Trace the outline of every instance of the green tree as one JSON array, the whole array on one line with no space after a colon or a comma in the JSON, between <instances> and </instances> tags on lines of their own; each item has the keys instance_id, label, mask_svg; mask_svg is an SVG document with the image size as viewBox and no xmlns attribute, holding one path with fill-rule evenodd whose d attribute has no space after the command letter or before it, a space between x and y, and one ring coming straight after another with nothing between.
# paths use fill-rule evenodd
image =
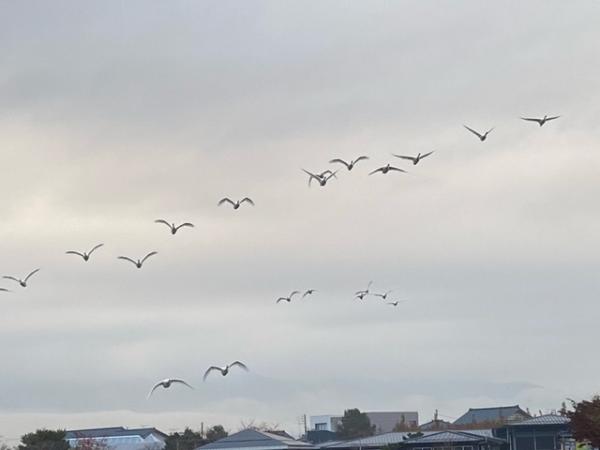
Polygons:
<instances>
[{"instance_id":1,"label":"green tree","mask_svg":"<svg viewBox=\"0 0 600 450\"><path fill-rule=\"evenodd\" d=\"M207 443L203 436L200 432L196 432L186 427L182 433L177 432L169 435L165 441L165 450L193 450L198 447Z\"/></svg>"},{"instance_id":2,"label":"green tree","mask_svg":"<svg viewBox=\"0 0 600 450\"><path fill-rule=\"evenodd\" d=\"M228 432L226 431L222 425L214 425L213 427L209 428L206 432L206 440L209 442L213 442L228 436Z\"/></svg>"},{"instance_id":3,"label":"green tree","mask_svg":"<svg viewBox=\"0 0 600 450\"><path fill-rule=\"evenodd\" d=\"M344 415L341 420L341 424L337 428L337 432L340 439L352 439L374 435L375 426L372 426L369 418L366 413L361 413L359 409L349 409L344 411Z\"/></svg>"},{"instance_id":4,"label":"green tree","mask_svg":"<svg viewBox=\"0 0 600 450\"><path fill-rule=\"evenodd\" d=\"M39 429L35 432L26 434L21 437L21 443L18 447L19 450L69 450L70 446L65 440L66 431L62 430L55 430Z\"/></svg>"},{"instance_id":5,"label":"green tree","mask_svg":"<svg viewBox=\"0 0 600 450\"><path fill-rule=\"evenodd\" d=\"M594 396L590 401L584 400L578 403L570 399L573 411L567 411L566 414L571 420L570 427L576 440L588 442L595 448L600 448L600 396Z\"/></svg>"}]
</instances>

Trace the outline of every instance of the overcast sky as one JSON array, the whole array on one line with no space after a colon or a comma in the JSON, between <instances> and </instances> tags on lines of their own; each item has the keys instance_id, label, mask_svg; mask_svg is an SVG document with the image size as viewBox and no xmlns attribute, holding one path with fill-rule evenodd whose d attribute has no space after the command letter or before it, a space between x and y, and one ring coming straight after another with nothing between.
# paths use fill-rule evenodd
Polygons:
<instances>
[{"instance_id":1,"label":"overcast sky","mask_svg":"<svg viewBox=\"0 0 600 450\"><path fill-rule=\"evenodd\" d=\"M8 1L0 2L0 146L2 209L0 224L0 273L21 276L40 266L26 290L6 279L0 285L14 290L0 295L0 440L11 440L38 427L155 426L164 431L221 423L233 431L244 421L269 422L296 434L300 414L337 414L352 406L365 410L418 410L423 423L438 409L443 418L457 418L469 407L519 404L534 411L556 409L566 397L583 398L598 392L598 360L600 198L600 1L590 1L233 1L148 2ZM332 157L354 158L362 154L372 157L324 187L309 187L301 168L322 172ZM392 299L405 300L396 309L375 298L355 302L352 294L373 279L375 291L393 290ZM206 367L243 359L252 371L201 379ZM198 388L191 392L176 386L145 400L152 383L166 377L183 377ZM276 297L311 287L320 291L307 300L275 305ZM224 195L254 198L257 207L216 207ZM160 252L139 271L116 255L141 256L152 250ZM367 177L369 171L391 161L410 172ZM88 249L100 242L106 243L87 264L64 251ZM157 218L197 224L173 237ZM415 167L390 155L436 151ZM480 130L496 127L485 144L465 130L463 123ZM562 115L542 128L518 116Z\"/></svg>"}]
</instances>

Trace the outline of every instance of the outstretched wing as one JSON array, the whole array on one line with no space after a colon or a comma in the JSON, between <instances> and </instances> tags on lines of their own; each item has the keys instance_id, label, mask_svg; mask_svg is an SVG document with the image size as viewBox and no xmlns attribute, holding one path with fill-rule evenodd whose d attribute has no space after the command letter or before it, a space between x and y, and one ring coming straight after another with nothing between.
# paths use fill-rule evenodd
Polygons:
<instances>
[{"instance_id":1,"label":"outstretched wing","mask_svg":"<svg viewBox=\"0 0 600 450\"><path fill-rule=\"evenodd\" d=\"M118 256L117 259L120 259L128 261L132 263L137 266L137 261L134 260L128 257L124 256Z\"/></svg>"},{"instance_id":2,"label":"outstretched wing","mask_svg":"<svg viewBox=\"0 0 600 450\"><path fill-rule=\"evenodd\" d=\"M463 125L466 129L477 136L481 139L483 136L479 133L473 129L465 125Z\"/></svg>"},{"instance_id":3,"label":"outstretched wing","mask_svg":"<svg viewBox=\"0 0 600 450\"><path fill-rule=\"evenodd\" d=\"M289 297L291 300L295 295L300 294L300 292L296 290L292 292L291 293Z\"/></svg>"},{"instance_id":4,"label":"outstretched wing","mask_svg":"<svg viewBox=\"0 0 600 450\"><path fill-rule=\"evenodd\" d=\"M307 295L311 295L315 292L317 291L310 289L306 291L305 291L303 295L302 294L302 298L306 297Z\"/></svg>"},{"instance_id":5,"label":"outstretched wing","mask_svg":"<svg viewBox=\"0 0 600 450\"><path fill-rule=\"evenodd\" d=\"M398 158L399 158L412 161L413 163L416 159L416 158L411 156L407 156L395 154L391 154L394 156Z\"/></svg>"},{"instance_id":6,"label":"outstretched wing","mask_svg":"<svg viewBox=\"0 0 600 450\"><path fill-rule=\"evenodd\" d=\"M103 246L104 244L100 243L102 244L99 244L95 246L89 251L88 256L90 255L99 248Z\"/></svg>"},{"instance_id":7,"label":"outstretched wing","mask_svg":"<svg viewBox=\"0 0 600 450\"><path fill-rule=\"evenodd\" d=\"M8 279L18 282L19 282L21 281L17 278L10 276L3 276L4 279Z\"/></svg>"},{"instance_id":8,"label":"outstretched wing","mask_svg":"<svg viewBox=\"0 0 600 450\"><path fill-rule=\"evenodd\" d=\"M218 206L220 206L225 203L230 203L231 205L235 205L235 203L230 199L226 197L226 198L221 199L218 203Z\"/></svg>"},{"instance_id":9,"label":"outstretched wing","mask_svg":"<svg viewBox=\"0 0 600 450\"><path fill-rule=\"evenodd\" d=\"M217 370L221 372L221 368L214 366L210 366L206 371L203 376L203 380L204 382L211 371Z\"/></svg>"},{"instance_id":10,"label":"outstretched wing","mask_svg":"<svg viewBox=\"0 0 600 450\"><path fill-rule=\"evenodd\" d=\"M334 177L337 178L337 175L336 175L338 171L337 170L335 171L330 173L325 179L327 181L332 178Z\"/></svg>"},{"instance_id":11,"label":"outstretched wing","mask_svg":"<svg viewBox=\"0 0 600 450\"><path fill-rule=\"evenodd\" d=\"M32 272L28 274L24 280L25 284L27 282L29 278L38 272L39 272L40 268L33 270Z\"/></svg>"},{"instance_id":12,"label":"outstretched wing","mask_svg":"<svg viewBox=\"0 0 600 450\"><path fill-rule=\"evenodd\" d=\"M11 291L5 288L0 288L0 291L3 292L11 292Z\"/></svg>"},{"instance_id":13,"label":"outstretched wing","mask_svg":"<svg viewBox=\"0 0 600 450\"><path fill-rule=\"evenodd\" d=\"M369 173L369 175L372 175L378 172L382 172L384 168L382 167L380 168L379 168Z\"/></svg>"},{"instance_id":14,"label":"outstretched wing","mask_svg":"<svg viewBox=\"0 0 600 450\"><path fill-rule=\"evenodd\" d=\"M243 198L240 202L240 204L246 202L252 205L253 206L255 205L253 201L248 197Z\"/></svg>"},{"instance_id":15,"label":"outstretched wing","mask_svg":"<svg viewBox=\"0 0 600 450\"><path fill-rule=\"evenodd\" d=\"M247 366L243 363L237 360L228 365L230 366L228 367L232 367L237 366L247 371L249 370Z\"/></svg>"},{"instance_id":16,"label":"outstretched wing","mask_svg":"<svg viewBox=\"0 0 600 450\"><path fill-rule=\"evenodd\" d=\"M161 381L156 384L156 386L155 384L149 393L147 397L149 399L152 395L153 393L158 387L163 386L163 381Z\"/></svg>"},{"instance_id":17,"label":"outstretched wing","mask_svg":"<svg viewBox=\"0 0 600 450\"><path fill-rule=\"evenodd\" d=\"M433 151L426 153L421 155L421 159L422 159L429 156L435 152Z\"/></svg>"},{"instance_id":18,"label":"outstretched wing","mask_svg":"<svg viewBox=\"0 0 600 450\"><path fill-rule=\"evenodd\" d=\"M314 177L319 183L321 181L321 177L308 171L304 169L301 170L305 172L305 173L309 175L308 185L311 186L311 183Z\"/></svg>"},{"instance_id":19,"label":"outstretched wing","mask_svg":"<svg viewBox=\"0 0 600 450\"><path fill-rule=\"evenodd\" d=\"M554 120L562 116L554 116L546 118L546 121Z\"/></svg>"},{"instance_id":20,"label":"outstretched wing","mask_svg":"<svg viewBox=\"0 0 600 450\"><path fill-rule=\"evenodd\" d=\"M390 165L389 170L394 171L398 171L404 173L408 173L405 170L391 166Z\"/></svg>"},{"instance_id":21,"label":"outstretched wing","mask_svg":"<svg viewBox=\"0 0 600 450\"><path fill-rule=\"evenodd\" d=\"M328 163L340 163L344 165L349 169L350 168L350 164L343 160L338 158L328 161L330 162Z\"/></svg>"},{"instance_id":22,"label":"outstretched wing","mask_svg":"<svg viewBox=\"0 0 600 450\"><path fill-rule=\"evenodd\" d=\"M289 301L289 298L281 297L277 299L276 302L277 303L278 303L282 301Z\"/></svg>"},{"instance_id":23,"label":"outstretched wing","mask_svg":"<svg viewBox=\"0 0 600 450\"><path fill-rule=\"evenodd\" d=\"M159 252L154 251L149 253L140 261L143 263L149 258L152 256L156 255Z\"/></svg>"},{"instance_id":24,"label":"outstretched wing","mask_svg":"<svg viewBox=\"0 0 600 450\"><path fill-rule=\"evenodd\" d=\"M496 128L494 127L493 127L487 131L486 132L485 134L486 136L490 133Z\"/></svg>"},{"instance_id":25,"label":"outstretched wing","mask_svg":"<svg viewBox=\"0 0 600 450\"><path fill-rule=\"evenodd\" d=\"M541 121L541 119L535 118L531 118L521 117L522 120L535 122L540 123Z\"/></svg>"},{"instance_id":26,"label":"outstretched wing","mask_svg":"<svg viewBox=\"0 0 600 450\"><path fill-rule=\"evenodd\" d=\"M183 227L193 227L195 226L191 223L188 222L184 223L183 223L176 227L175 226L175 230L178 230Z\"/></svg>"},{"instance_id":27,"label":"outstretched wing","mask_svg":"<svg viewBox=\"0 0 600 450\"><path fill-rule=\"evenodd\" d=\"M171 379L171 382L174 383L179 383L184 385L190 388L190 389L194 389L193 386L192 386L183 380L181 379Z\"/></svg>"},{"instance_id":28,"label":"outstretched wing","mask_svg":"<svg viewBox=\"0 0 600 450\"><path fill-rule=\"evenodd\" d=\"M75 251L68 251L64 253L68 254L72 254L77 255L83 258L84 258L84 255L82 253Z\"/></svg>"},{"instance_id":29,"label":"outstretched wing","mask_svg":"<svg viewBox=\"0 0 600 450\"><path fill-rule=\"evenodd\" d=\"M360 156L354 160L354 164L358 163L358 162L363 160L367 160L370 158L367 156Z\"/></svg>"},{"instance_id":30,"label":"outstretched wing","mask_svg":"<svg viewBox=\"0 0 600 450\"><path fill-rule=\"evenodd\" d=\"M171 228L171 224L169 223L165 220L161 219L158 219L153 222L158 223L160 223L165 225L169 227L170 228Z\"/></svg>"}]
</instances>

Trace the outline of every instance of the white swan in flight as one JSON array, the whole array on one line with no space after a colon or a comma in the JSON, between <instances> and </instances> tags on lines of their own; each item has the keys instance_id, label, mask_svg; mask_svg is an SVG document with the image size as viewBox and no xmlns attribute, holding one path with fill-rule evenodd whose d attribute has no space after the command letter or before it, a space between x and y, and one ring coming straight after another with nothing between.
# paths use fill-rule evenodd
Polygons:
<instances>
[{"instance_id":1,"label":"white swan in flight","mask_svg":"<svg viewBox=\"0 0 600 450\"><path fill-rule=\"evenodd\" d=\"M544 117L540 119L541 118L531 118L521 117L522 120L535 122L538 123L541 128L546 122L557 119L561 116L554 116L550 117L546 115L544 115Z\"/></svg>"},{"instance_id":2,"label":"white swan in flight","mask_svg":"<svg viewBox=\"0 0 600 450\"><path fill-rule=\"evenodd\" d=\"M95 246L88 252L67 251L66 254L72 254L77 255L83 258L83 259L86 263L89 259L92 253L104 245L105 244L99 244Z\"/></svg>"},{"instance_id":3,"label":"white swan in flight","mask_svg":"<svg viewBox=\"0 0 600 450\"><path fill-rule=\"evenodd\" d=\"M166 389L170 388L172 384L182 384L186 386L191 389L195 389L193 387L183 380L179 379L167 378L156 383L149 393L147 398L149 399L157 388L162 387Z\"/></svg>"},{"instance_id":4,"label":"white swan in flight","mask_svg":"<svg viewBox=\"0 0 600 450\"><path fill-rule=\"evenodd\" d=\"M249 370L247 366L243 363L239 361L235 361L223 367L213 366L212 366L207 369L203 377L204 382L208 376L211 372L216 370L220 372L222 376L226 376L229 372L232 367L239 367L247 371Z\"/></svg>"},{"instance_id":5,"label":"white swan in flight","mask_svg":"<svg viewBox=\"0 0 600 450\"><path fill-rule=\"evenodd\" d=\"M153 222L163 224L169 227L172 235L175 235L180 228L185 227L193 227L195 226L191 223L187 222L181 224L177 226L173 223L170 223L165 220L161 219L158 219Z\"/></svg>"},{"instance_id":6,"label":"white swan in flight","mask_svg":"<svg viewBox=\"0 0 600 450\"><path fill-rule=\"evenodd\" d=\"M248 197L246 197L242 199L235 202L230 199L226 197L226 198L221 199L218 203L218 207L225 203L227 203L231 204L234 210L236 210L245 202L249 203L250 205L255 206L253 200Z\"/></svg>"},{"instance_id":7,"label":"white swan in flight","mask_svg":"<svg viewBox=\"0 0 600 450\"><path fill-rule=\"evenodd\" d=\"M469 127L465 125L463 125L467 130L474 134L479 138L481 142L484 142L487 138L488 134L494 130L494 127L482 134Z\"/></svg>"},{"instance_id":8,"label":"white swan in flight","mask_svg":"<svg viewBox=\"0 0 600 450\"><path fill-rule=\"evenodd\" d=\"M367 160L370 158L367 156L360 156L354 160L350 160L350 162L346 162L346 161L340 158L336 158L329 161L329 163L340 163L344 165L347 169L349 171L351 171L357 163L363 160Z\"/></svg>"},{"instance_id":9,"label":"white swan in flight","mask_svg":"<svg viewBox=\"0 0 600 450\"><path fill-rule=\"evenodd\" d=\"M4 276L3 278L12 280L18 282L22 288L28 287L27 286L27 282L31 276L32 277L35 274L41 269L39 268L34 270L30 273L23 279L15 278L17 277L8 276Z\"/></svg>"},{"instance_id":10,"label":"white swan in flight","mask_svg":"<svg viewBox=\"0 0 600 450\"><path fill-rule=\"evenodd\" d=\"M152 256L157 254L158 252L154 251L149 253L144 257L145 258L135 260L125 256L119 256L118 259L120 259L128 261L132 263L139 269L141 269L145 261Z\"/></svg>"}]
</instances>

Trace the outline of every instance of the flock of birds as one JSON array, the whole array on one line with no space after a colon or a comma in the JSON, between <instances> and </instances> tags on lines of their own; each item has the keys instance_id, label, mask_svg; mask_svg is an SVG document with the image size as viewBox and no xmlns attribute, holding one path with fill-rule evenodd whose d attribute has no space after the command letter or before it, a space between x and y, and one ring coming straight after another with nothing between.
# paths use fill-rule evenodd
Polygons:
<instances>
[{"instance_id":1,"label":"flock of birds","mask_svg":"<svg viewBox=\"0 0 600 450\"><path fill-rule=\"evenodd\" d=\"M388 301L391 290L380 293L371 291L373 282L369 281L366 289L355 291L355 299L363 300L368 296L379 297L390 306L397 307L402 300ZM301 170L308 175L308 186L314 181L324 188L330 180L337 177L338 170L333 171L328 169L322 172L313 172L303 169ZM207 379L210 373L217 371L223 376L227 376L232 368L237 367L248 372L248 368L242 361L235 361L222 367L218 366L211 366L204 372L203 381ZM173 384L179 384L194 390L192 385L180 378L166 378L156 383L149 392L148 399L159 388L169 389ZM245 204L255 206L254 201L248 197L236 200L225 197L218 202L218 206L229 204L235 211ZM369 160L368 156L363 155L348 161L340 158L336 158L329 161L330 164L341 164L349 171L353 170L359 162ZM291 303L294 297L301 295L301 299L311 296L318 291L314 289L308 289L303 292L296 290L292 291L288 296L282 296L276 299L276 303L284 302ZM117 259L129 262L140 270L149 258L158 254L156 251L151 251L141 258L134 259L127 256L118 256ZM171 235L175 235L180 230L184 228L194 228L194 223L186 222L177 225L162 219L157 219L153 222L168 226ZM78 256L85 262L89 261L93 253L105 245L101 243L96 245L89 250L81 252L72 250L66 251L66 254ZM37 268L22 278L6 275L2 278L18 283L22 288L26 288L30 279L42 269ZM394 154L391 155L402 160L410 161L414 165L418 165L423 159L432 155L434 151L426 153L419 153L415 156ZM407 173L405 170L388 163L369 172L369 176L379 173L385 175L391 172ZM520 117L522 120L536 123L541 127L548 122L559 118L560 116L545 116L541 118ZM465 125L465 129L475 135L482 142L486 141L493 128L481 133ZM0 287L0 292L11 292L8 288Z\"/></svg>"}]
</instances>

